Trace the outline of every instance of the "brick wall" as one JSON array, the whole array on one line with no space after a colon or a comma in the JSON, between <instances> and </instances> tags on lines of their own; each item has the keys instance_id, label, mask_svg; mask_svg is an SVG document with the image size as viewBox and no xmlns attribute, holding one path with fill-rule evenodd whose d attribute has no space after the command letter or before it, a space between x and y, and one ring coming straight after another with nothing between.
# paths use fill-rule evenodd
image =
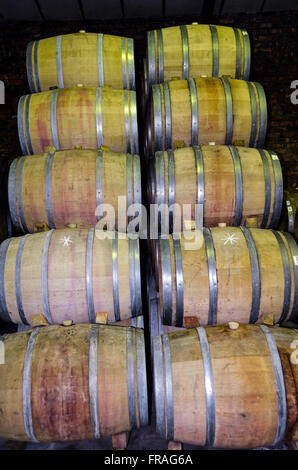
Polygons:
<instances>
[{"instance_id":1,"label":"brick wall","mask_svg":"<svg viewBox=\"0 0 298 470\"><path fill-rule=\"evenodd\" d=\"M248 30L252 45L252 67L251 80L259 81L264 86L267 97L269 112L269 121L266 148L274 150L282 157L286 184L292 187L297 187L296 178L298 174L298 105L293 105L290 100L290 85L293 80L298 80L298 56L296 51L297 41L297 13L291 12L273 13L249 15L237 15L221 18L213 17L211 23L243 27ZM89 22L49 23L51 22L1 24L0 37L0 79L4 80L6 87L6 104L0 106L0 155L5 157L21 155L18 139L17 128L17 103L20 95L28 93L25 62L25 52L27 43L31 40L60 34L73 32L82 29L92 32L101 32L119 35L127 35L136 38L136 60L137 66L140 71L141 61L145 46L145 32L150 29L195 21L201 22L199 17L180 17L175 19L171 18L143 20L129 20L97 22Z\"/></svg>"}]
</instances>

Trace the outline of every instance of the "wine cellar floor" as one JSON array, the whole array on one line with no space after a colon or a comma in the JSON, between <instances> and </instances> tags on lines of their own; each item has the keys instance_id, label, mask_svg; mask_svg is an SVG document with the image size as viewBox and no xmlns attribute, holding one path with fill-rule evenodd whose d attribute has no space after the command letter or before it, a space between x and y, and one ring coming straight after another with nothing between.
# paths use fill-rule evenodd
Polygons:
<instances>
[{"instance_id":1,"label":"wine cellar floor","mask_svg":"<svg viewBox=\"0 0 298 470\"><path fill-rule=\"evenodd\" d=\"M0 450L112 450L112 440L110 436L102 438L99 440L88 440L76 442L54 443L31 443L11 441L6 441L0 440ZM138 430L131 432L127 450L167 450L167 442L156 434L154 430L154 425L150 425ZM268 447L257 448L260 450L289 450L288 444L281 443L273 447ZM195 446L183 445L183 450L201 450L202 448Z\"/></svg>"}]
</instances>

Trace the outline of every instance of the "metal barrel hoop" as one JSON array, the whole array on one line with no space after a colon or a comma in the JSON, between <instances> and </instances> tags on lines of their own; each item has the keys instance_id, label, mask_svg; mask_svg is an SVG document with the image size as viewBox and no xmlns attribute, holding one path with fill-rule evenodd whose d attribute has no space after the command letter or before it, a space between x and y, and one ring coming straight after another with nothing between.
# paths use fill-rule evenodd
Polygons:
<instances>
[{"instance_id":1,"label":"metal barrel hoop","mask_svg":"<svg viewBox=\"0 0 298 470\"><path fill-rule=\"evenodd\" d=\"M163 323L167 325L172 325L172 279L171 261L170 246L169 239L159 239L161 257L162 275L162 284L163 306Z\"/></svg>"},{"instance_id":2,"label":"metal barrel hoop","mask_svg":"<svg viewBox=\"0 0 298 470\"><path fill-rule=\"evenodd\" d=\"M245 29L241 29L243 44L243 51L244 63L242 79L245 80L249 80L251 61L251 50L249 36L246 30Z\"/></svg>"},{"instance_id":3,"label":"metal barrel hoop","mask_svg":"<svg viewBox=\"0 0 298 470\"><path fill-rule=\"evenodd\" d=\"M37 91L35 87L33 73L33 67L32 54L35 43L34 40L27 45L26 52L26 65L27 75L30 92L33 93Z\"/></svg>"},{"instance_id":4,"label":"metal barrel hoop","mask_svg":"<svg viewBox=\"0 0 298 470\"><path fill-rule=\"evenodd\" d=\"M282 208L283 200L283 180L282 171L279 159L276 153L268 150L271 160L273 169L275 185L274 199L273 212L271 220L271 224L270 224L272 228L276 228L279 221Z\"/></svg>"},{"instance_id":5,"label":"metal barrel hoop","mask_svg":"<svg viewBox=\"0 0 298 470\"><path fill-rule=\"evenodd\" d=\"M164 334L162 338L164 357L164 365L166 396L166 419L167 439L174 442L174 413L173 392L172 369L171 353L170 348L170 343L168 334Z\"/></svg>"},{"instance_id":6,"label":"metal barrel hoop","mask_svg":"<svg viewBox=\"0 0 298 470\"><path fill-rule=\"evenodd\" d=\"M148 396L147 387L146 364L144 332L136 332L136 364L137 378L138 400L139 418L140 422L140 426L144 426L148 424Z\"/></svg>"},{"instance_id":7,"label":"metal barrel hoop","mask_svg":"<svg viewBox=\"0 0 298 470\"><path fill-rule=\"evenodd\" d=\"M181 244L179 239L173 239L173 243L175 262L175 270L176 292L176 319L175 324L178 328L183 326L184 306L184 293L183 272L182 253L181 248Z\"/></svg>"},{"instance_id":8,"label":"metal barrel hoop","mask_svg":"<svg viewBox=\"0 0 298 470\"><path fill-rule=\"evenodd\" d=\"M17 230L22 231L22 228L18 218L17 204L16 189L16 180L17 168L19 161L19 159L15 158L12 162L10 166L8 180L8 195L9 209L12 221Z\"/></svg>"},{"instance_id":9,"label":"metal barrel hoop","mask_svg":"<svg viewBox=\"0 0 298 470\"><path fill-rule=\"evenodd\" d=\"M271 206L271 179L269 165L267 157L264 151L265 150L258 149L258 151L261 157L263 166L263 170L265 186L265 202L264 207L263 218L261 224L261 228L266 228L268 224L268 222Z\"/></svg>"},{"instance_id":10,"label":"metal barrel hoop","mask_svg":"<svg viewBox=\"0 0 298 470\"><path fill-rule=\"evenodd\" d=\"M241 224L243 211L243 184L242 169L240 157L236 146L228 146L232 157L234 167L235 183L235 213L234 217L233 226L238 226Z\"/></svg>"},{"instance_id":11,"label":"metal barrel hoop","mask_svg":"<svg viewBox=\"0 0 298 470\"><path fill-rule=\"evenodd\" d=\"M256 145L256 138L258 129L257 128L257 104L255 90L251 82L246 82L248 87L250 100L251 114L251 129L249 141L248 147L255 147Z\"/></svg>"},{"instance_id":12,"label":"metal barrel hoop","mask_svg":"<svg viewBox=\"0 0 298 470\"><path fill-rule=\"evenodd\" d=\"M208 321L208 325L215 325L217 322L217 314L218 292L218 283L216 265L216 261L215 252L212 235L210 229L203 227L203 234L205 243L205 247L207 259L208 268L209 288L209 304Z\"/></svg>"},{"instance_id":13,"label":"metal barrel hoop","mask_svg":"<svg viewBox=\"0 0 298 470\"><path fill-rule=\"evenodd\" d=\"M45 317L49 324L53 324L54 323L52 318L49 301L48 280L48 265L50 241L54 231L54 228L46 233L43 246L42 257L41 282L42 280L42 292L43 308Z\"/></svg>"},{"instance_id":14,"label":"metal barrel hoop","mask_svg":"<svg viewBox=\"0 0 298 470\"><path fill-rule=\"evenodd\" d=\"M259 83L255 82L254 84L256 88L258 96L259 106L259 123L260 121L259 129L259 133L256 145L257 148L263 148L265 143L266 134L267 128L267 105L265 93L263 87Z\"/></svg>"},{"instance_id":15,"label":"metal barrel hoop","mask_svg":"<svg viewBox=\"0 0 298 470\"><path fill-rule=\"evenodd\" d=\"M6 301L5 288L5 271L6 259L9 246L12 240L12 238L3 241L0 245L0 318L5 322L10 323L11 319L8 310Z\"/></svg>"},{"instance_id":16,"label":"metal barrel hoop","mask_svg":"<svg viewBox=\"0 0 298 470\"><path fill-rule=\"evenodd\" d=\"M158 82L160 83L164 82L164 72L163 53L163 45L162 30L160 29L158 30L157 31L157 40L158 60Z\"/></svg>"},{"instance_id":17,"label":"metal barrel hoop","mask_svg":"<svg viewBox=\"0 0 298 470\"><path fill-rule=\"evenodd\" d=\"M161 100L161 87L162 85L157 84L152 86L153 106L154 112L153 110L154 116L154 150L155 152L163 149L164 148L162 135L162 123Z\"/></svg>"},{"instance_id":18,"label":"metal barrel hoop","mask_svg":"<svg viewBox=\"0 0 298 470\"><path fill-rule=\"evenodd\" d=\"M189 77L189 44L187 26L181 24L180 29L182 45L182 56L183 60L182 67L182 79L188 79Z\"/></svg>"},{"instance_id":19,"label":"metal barrel hoop","mask_svg":"<svg viewBox=\"0 0 298 470\"><path fill-rule=\"evenodd\" d=\"M56 47L56 64L57 72L58 84L59 88L64 88L63 74L62 61L62 42L63 36L61 35L59 36L57 36Z\"/></svg>"},{"instance_id":20,"label":"metal barrel hoop","mask_svg":"<svg viewBox=\"0 0 298 470\"><path fill-rule=\"evenodd\" d=\"M101 33L100 32L97 36L97 53L98 73L98 79L99 87L103 87L104 85L104 72L103 53L103 34Z\"/></svg>"},{"instance_id":21,"label":"metal barrel hoop","mask_svg":"<svg viewBox=\"0 0 298 470\"><path fill-rule=\"evenodd\" d=\"M92 423L93 437L98 440L101 436L99 409L98 390L98 337L100 333L100 329L99 325L92 324L90 329L89 350L89 379L88 383L89 389L89 402L91 425Z\"/></svg>"},{"instance_id":22,"label":"metal barrel hoop","mask_svg":"<svg viewBox=\"0 0 298 470\"><path fill-rule=\"evenodd\" d=\"M278 410L278 418L276 434L275 439L272 445L274 445L281 441L284 437L286 431L287 421L287 403L285 386L282 366L281 361L276 343L274 338L269 328L264 325L260 325L260 328L264 334L266 339L271 356L275 379L276 385L276 390Z\"/></svg>"},{"instance_id":23,"label":"metal barrel hoop","mask_svg":"<svg viewBox=\"0 0 298 470\"><path fill-rule=\"evenodd\" d=\"M163 83L164 100L165 122L165 148L168 149L172 147L172 130L171 109L171 102L170 87L168 82Z\"/></svg>"},{"instance_id":24,"label":"metal barrel hoop","mask_svg":"<svg viewBox=\"0 0 298 470\"><path fill-rule=\"evenodd\" d=\"M27 151L27 147L25 131L24 124L24 106L27 95L26 96L22 96L19 100L18 105L17 115L18 129L18 134L21 147L23 155L27 155L29 152Z\"/></svg>"},{"instance_id":25,"label":"metal barrel hoop","mask_svg":"<svg viewBox=\"0 0 298 470\"><path fill-rule=\"evenodd\" d=\"M137 109L136 97L136 93L135 91L131 91L129 92L130 104L130 119L131 123L132 145L132 152L133 154L137 154L139 153L138 132Z\"/></svg>"},{"instance_id":26,"label":"metal barrel hoop","mask_svg":"<svg viewBox=\"0 0 298 470\"><path fill-rule=\"evenodd\" d=\"M127 382L128 404L129 416L130 426L133 430L137 425L136 407L135 384L135 376L134 353L134 344L133 337L137 331L131 328L127 328L126 333L126 346L127 368Z\"/></svg>"},{"instance_id":27,"label":"metal barrel hoop","mask_svg":"<svg viewBox=\"0 0 298 470\"><path fill-rule=\"evenodd\" d=\"M202 150L201 146L193 146L195 160L196 182L196 211L195 215L196 223L196 229L203 229L204 215L205 189L204 172L204 162Z\"/></svg>"},{"instance_id":28,"label":"metal barrel hoop","mask_svg":"<svg viewBox=\"0 0 298 470\"><path fill-rule=\"evenodd\" d=\"M126 39L127 38L123 37L121 39L121 51L122 69L123 88L125 90L129 89L128 88L127 79L127 67L126 60L127 56L126 51Z\"/></svg>"},{"instance_id":29,"label":"metal barrel hoop","mask_svg":"<svg viewBox=\"0 0 298 470\"><path fill-rule=\"evenodd\" d=\"M151 91L151 87L155 82L156 84L156 68L155 47L155 36L154 31L150 31L148 32L147 33L147 37L148 59L148 90L149 96Z\"/></svg>"},{"instance_id":30,"label":"metal barrel hoop","mask_svg":"<svg viewBox=\"0 0 298 470\"><path fill-rule=\"evenodd\" d=\"M18 311L20 318L23 323L23 324L28 325L29 323L26 318L23 308L21 288L21 264L24 246L27 238L29 234L24 235L26 236L21 237L18 248L16 257L15 274L15 290L16 300Z\"/></svg>"},{"instance_id":31,"label":"metal barrel hoop","mask_svg":"<svg viewBox=\"0 0 298 470\"><path fill-rule=\"evenodd\" d=\"M215 437L216 420L215 403L215 392L213 372L211 356L210 348L207 335L205 328L201 327L196 328L200 343L204 372L205 398L206 396L206 437L205 446L211 447L214 445Z\"/></svg>"},{"instance_id":32,"label":"metal barrel hoop","mask_svg":"<svg viewBox=\"0 0 298 470\"><path fill-rule=\"evenodd\" d=\"M249 253L251 270L252 282L252 300L250 316L249 323L253 324L257 322L259 315L260 304L261 290L261 284L260 269L257 249L253 238L251 232L248 228L244 227L240 227L241 230L245 238L247 246Z\"/></svg>"},{"instance_id":33,"label":"metal barrel hoop","mask_svg":"<svg viewBox=\"0 0 298 470\"><path fill-rule=\"evenodd\" d=\"M292 321L297 322L298 318L298 249L297 244L293 237L293 236L286 232L281 232L284 236L286 239L292 257L292 261L294 273L294 298L293 303L292 310L289 316L289 320Z\"/></svg>"},{"instance_id":34,"label":"metal barrel hoop","mask_svg":"<svg viewBox=\"0 0 298 470\"><path fill-rule=\"evenodd\" d=\"M134 90L136 89L135 80L135 71L134 52L134 40L130 38L128 38L127 40L127 44L128 64L129 84L129 88L130 90Z\"/></svg>"},{"instance_id":35,"label":"metal barrel hoop","mask_svg":"<svg viewBox=\"0 0 298 470\"><path fill-rule=\"evenodd\" d=\"M199 132L198 125L199 127L198 106L198 101L196 84L195 80L192 78L188 80L191 110L191 145L193 146L198 145L199 136Z\"/></svg>"},{"instance_id":36,"label":"metal barrel hoop","mask_svg":"<svg viewBox=\"0 0 298 470\"><path fill-rule=\"evenodd\" d=\"M93 286L93 253L94 237L95 229L91 228L88 232L87 240L86 245L86 293L88 309L88 315L90 323L95 323L95 316L96 318L94 305Z\"/></svg>"},{"instance_id":37,"label":"metal barrel hoop","mask_svg":"<svg viewBox=\"0 0 298 470\"><path fill-rule=\"evenodd\" d=\"M217 28L215 25L209 25L212 39L213 63L212 70L212 76L214 77L218 77L219 73L219 44Z\"/></svg>"},{"instance_id":38,"label":"metal barrel hoop","mask_svg":"<svg viewBox=\"0 0 298 470\"><path fill-rule=\"evenodd\" d=\"M118 267L118 233L114 231L114 237L112 241L112 271L113 293L114 315L114 317L116 322L117 322L121 320L120 312L119 295L119 290Z\"/></svg>"},{"instance_id":39,"label":"metal barrel hoop","mask_svg":"<svg viewBox=\"0 0 298 470\"><path fill-rule=\"evenodd\" d=\"M97 144L97 147L100 148L103 143L103 137L102 116L102 88L98 87L96 89L95 103L96 123Z\"/></svg>"},{"instance_id":40,"label":"metal barrel hoop","mask_svg":"<svg viewBox=\"0 0 298 470\"><path fill-rule=\"evenodd\" d=\"M169 230L171 234L173 232L174 220L174 215L175 193L175 162L174 151L172 150L167 150L168 166L168 200L169 208L173 207L173 210L169 211Z\"/></svg>"},{"instance_id":41,"label":"metal barrel hoop","mask_svg":"<svg viewBox=\"0 0 298 470\"><path fill-rule=\"evenodd\" d=\"M243 58L242 51L241 42L239 29L237 28L233 28L234 33L235 37L236 49L236 58L235 75L235 79L241 79L241 74L242 56Z\"/></svg>"},{"instance_id":42,"label":"metal barrel hoop","mask_svg":"<svg viewBox=\"0 0 298 470\"><path fill-rule=\"evenodd\" d=\"M282 259L283 268L284 276L284 297L283 308L279 322L285 321L288 315L290 306L291 292L291 273L290 262L287 249L283 240L279 232L271 229L271 231L274 235L278 243Z\"/></svg>"},{"instance_id":43,"label":"metal barrel hoop","mask_svg":"<svg viewBox=\"0 0 298 470\"><path fill-rule=\"evenodd\" d=\"M60 149L59 137L58 133L57 112L57 104L59 89L56 89L52 91L51 96L50 113L51 117L51 129L53 146L58 150Z\"/></svg>"},{"instance_id":44,"label":"metal barrel hoop","mask_svg":"<svg viewBox=\"0 0 298 470\"><path fill-rule=\"evenodd\" d=\"M34 432L34 428L32 415L31 398L31 379L32 363L34 347L40 327L35 327L32 331L29 336L25 354L23 371L22 380L22 394L23 410L24 424L25 430L29 440L32 442L38 442Z\"/></svg>"},{"instance_id":45,"label":"metal barrel hoop","mask_svg":"<svg viewBox=\"0 0 298 470\"><path fill-rule=\"evenodd\" d=\"M156 430L163 438L167 439L166 425L165 408L165 395L164 372L164 361L163 357L162 336L154 336L153 339L153 363L154 385L155 404L156 412Z\"/></svg>"},{"instance_id":46,"label":"metal barrel hoop","mask_svg":"<svg viewBox=\"0 0 298 470\"><path fill-rule=\"evenodd\" d=\"M220 77L220 78L224 91L226 106L226 131L225 144L228 145L232 143L233 131L233 99L232 95L231 86L228 78L226 77Z\"/></svg>"}]
</instances>

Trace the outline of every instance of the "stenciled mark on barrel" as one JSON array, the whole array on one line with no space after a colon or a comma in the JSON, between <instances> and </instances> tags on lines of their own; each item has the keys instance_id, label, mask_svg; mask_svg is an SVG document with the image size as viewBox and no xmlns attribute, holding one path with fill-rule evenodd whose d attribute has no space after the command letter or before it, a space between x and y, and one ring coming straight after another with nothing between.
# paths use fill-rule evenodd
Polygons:
<instances>
[{"instance_id":1,"label":"stenciled mark on barrel","mask_svg":"<svg viewBox=\"0 0 298 470\"><path fill-rule=\"evenodd\" d=\"M3 341L1 339L0 342L0 365L4 365L5 363L5 345Z\"/></svg>"},{"instance_id":2,"label":"stenciled mark on barrel","mask_svg":"<svg viewBox=\"0 0 298 470\"><path fill-rule=\"evenodd\" d=\"M0 104L5 104L5 86L3 81L1 79L0 81Z\"/></svg>"},{"instance_id":3,"label":"stenciled mark on barrel","mask_svg":"<svg viewBox=\"0 0 298 470\"><path fill-rule=\"evenodd\" d=\"M73 244L73 242L70 236L64 236L64 237L60 239L60 243L65 247L69 247L72 242Z\"/></svg>"},{"instance_id":4,"label":"stenciled mark on barrel","mask_svg":"<svg viewBox=\"0 0 298 470\"><path fill-rule=\"evenodd\" d=\"M297 365L298 363L298 339L293 341L292 342L290 346L292 350L293 349L295 350L292 352L290 357L291 363Z\"/></svg>"},{"instance_id":5,"label":"stenciled mark on barrel","mask_svg":"<svg viewBox=\"0 0 298 470\"><path fill-rule=\"evenodd\" d=\"M224 238L223 238L220 240L224 241L224 245L228 245L228 244L232 245L236 245L237 244L237 240L240 238L236 237L236 234L227 233Z\"/></svg>"},{"instance_id":6,"label":"stenciled mark on barrel","mask_svg":"<svg viewBox=\"0 0 298 470\"><path fill-rule=\"evenodd\" d=\"M293 80L290 86L291 89L294 89L290 96L291 102L293 105L297 105L298 103L298 80Z\"/></svg>"}]
</instances>

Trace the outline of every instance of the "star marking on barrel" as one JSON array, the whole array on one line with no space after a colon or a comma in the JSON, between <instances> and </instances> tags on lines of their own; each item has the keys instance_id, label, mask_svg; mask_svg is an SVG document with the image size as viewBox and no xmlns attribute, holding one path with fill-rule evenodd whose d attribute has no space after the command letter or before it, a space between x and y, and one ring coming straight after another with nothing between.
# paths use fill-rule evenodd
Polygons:
<instances>
[{"instance_id":1,"label":"star marking on barrel","mask_svg":"<svg viewBox=\"0 0 298 470\"><path fill-rule=\"evenodd\" d=\"M227 244L236 245L237 241L239 238L234 234L227 233L227 235L221 240L224 241L224 245L229 245Z\"/></svg>"},{"instance_id":2,"label":"star marking on barrel","mask_svg":"<svg viewBox=\"0 0 298 470\"><path fill-rule=\"evenodd\" d=\"M63 246L68 247L69 247L72 242L73 244L73 241L72 241L70 236L64 236L64 237L60 239L60 243L61 242Z\"/></svg>"}]
</instances>

